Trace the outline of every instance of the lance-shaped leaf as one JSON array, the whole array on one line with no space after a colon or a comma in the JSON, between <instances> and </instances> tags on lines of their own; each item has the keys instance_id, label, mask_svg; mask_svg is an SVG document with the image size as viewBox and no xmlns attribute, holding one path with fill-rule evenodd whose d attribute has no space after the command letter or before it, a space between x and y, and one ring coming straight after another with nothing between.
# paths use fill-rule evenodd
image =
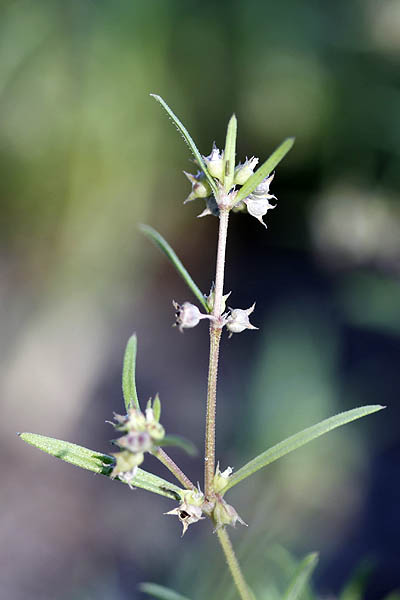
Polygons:
<instances>
[{"instance_id":1,"label":"lance-shaped leaf","mask_svg":"<svg viewBox=\"0 0 400 600\"><path fill-rule=\"evenodd\" d=\"M198 453L196 446L189 440L180 436L176 435L166 435L160 442L156 442L161 446L173 446L178 447L185 451L189 456L196 456Z\"/></svg>"},{"instance_id":2,"label":"lance-shaped leaf","mask_svg":"<svg viewBox=\"0 0 400 600\"><path fill-rule=\"evenodd\" d=\"M307 585L316 566L318 561L318 553L313 553L306 556L297 569L295 574L282 600L301 600L307 588Z\"/></svg>"},{"instance_id":3,"label":"lance-shaped leaf","mask_svg":"<svg viewBox=\"0 0 400 600\"><path fill-rule=\"evenodd\" d=\"M157 584L151 583L143 583L139 586L141 591L157 599L162 600L189 600L187 597L183 596L172 590L163 586Z\"/></svg>"},{"instance_id":4,"label":"lance-shaped leaf","mask_svg":"<svg viewBox=\"0 0 400 600\"><path fill-rule=\"evenodd\" d=\"M290 150L294 143L294 138L293 137L285 139L273 153L257 170L246 182L239 190L236 196L236 202L243 200L252 193L255 189L274 169Z\"/></svg>"},{"instance_id":5,"label":"lance-shaped leaf","mask_svg":"<svg viewBox=\"0 0 400 600\"><path fill-rule=\"evenodd\" d=\"M110 476L114 462L114 457L97 452L75 444L37 434L27 433L19 434L22 440L55 457L87 470L108 476ZM156 493L177 500L181 498L181 488L157 476L138 468L137 473L131 484L151 492Z\"/></svg>"},{"instance_id":6,"label":"lance-shaped leaf","mask_svg":"<svg viewBox=\"0 0 400 600\"><path fill-rule=\"evenodd\" d=\"M135 373L136 367L137 337L134 333L129 339L126 347L123 364L122 387L126 411L133 407L139 410L140 409L136 388Z\"/></svg>"},{"instance_id":7,"label":"lance-shaped leaf","mask_svg":"<svg viewBox=\"0 0 400 600\"><path fill-rule=\"evenodd\" d=\"M186 128L163 99L159 95L153 94L149 94L158 101L168 114L188 145L197 163L204 173L214 193L217 193L217 187L214 180L209 173L205 164L203 158Z\"/></svg>"},{"instance_id":8,"label":"lance-shaped leaf","mask_svg":"<svg viewBox=\"0 0 400 600\"><path fill-rule=\"evenodd\" d=\"M212 312L211 311L204 296L172 248L164 238L153 228L147 225L140 225L140 230L150 239L156 244L167 257L181 276L192 292L208 313Z\"/></svg>"},{"instance_id":9,"label":"lance-shaped leaf","mask_svg":"<svg viewBox=\"0 0 400 600\"><path fill-rule=\"evenodd\" d=\"M223 494L235 485L255 472L300 447L338 427L365 416L383 409L386 407L379 405L369 405L340 413L300 432L293 435L265 451L250 461L230 477L227 484L220 493Z\"/></svg>"},{"instance_id":10,"label":"lance-shaped leaf","mask_svg":"<svg viewBox=\"0 0 400 600\"><path fill-rule=\"evenodd\" d=\"M227 130L225 147L224 156L224 187L227 192L231 189L233 185L235 165L236 146L237 128L237 120L235 115L233 114L228 124Z\"/></svg>"}]
</instances>

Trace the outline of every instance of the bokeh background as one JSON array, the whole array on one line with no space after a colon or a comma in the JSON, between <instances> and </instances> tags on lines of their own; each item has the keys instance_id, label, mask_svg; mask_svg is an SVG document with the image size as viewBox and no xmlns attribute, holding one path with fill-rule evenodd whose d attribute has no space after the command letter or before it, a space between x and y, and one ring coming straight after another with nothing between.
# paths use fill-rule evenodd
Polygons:
<instances>
[{"instance_id":1,"label":"bokeh background","mask_svg":"<svg viewBox=\"0 0 400 600\"><path fill-rule=\"evenodd\" d=\"M218 415L218 454L222 467L237 466L280 439L341 410L369 403L386 404L387 410L335 432L271 466L232 491L230 499L249 526L233 532L232 537L258 598L271 598L288 583L293 561L314 549L321 552L314 583L319 596L334 598L361 563L371 568L365 598L376 600L400 586L399 517L400 251L399 157L400 139L400 0L183 1L179 0L2 0L0 11L0 364L2 469L0 527L0 596L12 600L124 600L142 597L137 582L154 581L173 587L194 600L231 597L222 558L208 526L193 526L182 541L178 521L162 514L173 507L169 500L123 486L65 464L21 443L15 431L31 431L65 439L109 453L112 431L104 421L123 408L119 377L125 342L134 329L139 337L137 385L143 401L158 391L163 403L163 422L169 432L184 434L202 448L207 359L207 325L181 335L172 327L172 300L190 300L190 294L164 257L138 231L138 223L150 223L170 241L205 293L213 278L217 224L215 217L195 219L203 204L181 205L190 188L181 171L193 168L188 149L149 92L160 93L188 126L202 152L208 155L213 141L222 146L229 115L235 110L239 121L238 158L255 155L263 159L288 135L296 135L296 145L277 171L272 191L278 196L278 208L268 214L268 232L246 214L231 218L226 284L233 306L246 308L257 301L253 322L261 329L223 340ZM201 461L175 453L194 480L201 479ZM150 457L144 466L169 477Z\"/></svg>"}]
</instances>

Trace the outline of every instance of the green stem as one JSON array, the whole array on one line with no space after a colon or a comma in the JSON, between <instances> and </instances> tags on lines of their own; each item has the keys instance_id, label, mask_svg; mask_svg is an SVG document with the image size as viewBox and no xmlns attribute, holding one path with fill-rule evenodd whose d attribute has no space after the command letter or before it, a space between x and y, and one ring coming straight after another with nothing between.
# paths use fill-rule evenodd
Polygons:
<instances>
[{"instance_id":1,"label":"green stem","mask_svg":"<svg viewBox=\"0 0 400 600\"><path fill-rule=\"evenodd\" d=\"M255 600L247 585L242 573L230 540L225 528L221 528L217 530L218 538L224 552L226 560L230 570L239 595L242 600Z\"/></svg>"},{"instance_id":2,"label":"green stem","mask_svg":"<svg viewBox=\"0 0 400 600\"><path fill-rule=\"evenodd\" d=\"M168 468L171 473L173 473L177 480L187 489L195 489L194 484L190 480L181 470L176 464L162 448L158 448L153 454L162 464Z\"/></svg>"},{"instance_id":3,"label":"green stem","mask_svg":"<svg viewBox=\"0 0 400 600\"><path fill-rule=\"evenodd\" d=\"M210 346L208 379L206 424L205 443L205 462L204 483L205 495L207 499L212 500L213 494L213 480L215 472L215 432L217 383L219 356L219 350L222 328L222 318L221 320L226 246L229 215L229 209L221 209L219 220L219 232L217 254L214 300L212 314L215 318L210 325Z\"/></svg>"}]
</instances>

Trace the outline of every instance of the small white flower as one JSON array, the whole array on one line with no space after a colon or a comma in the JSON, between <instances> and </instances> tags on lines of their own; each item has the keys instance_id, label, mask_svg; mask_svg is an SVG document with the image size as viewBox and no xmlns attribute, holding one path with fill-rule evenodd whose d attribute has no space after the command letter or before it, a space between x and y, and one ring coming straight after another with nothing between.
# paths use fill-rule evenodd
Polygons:
<instances>
[{"instance_id":1,"label":"small white flower","mask_svg":"<svg viewBox=\"0 0 400 600\"><path fill-rule=\"evenodd\" d=\"M224 489L228 482L229 478L232 473L232 468L228 467L221 473L218 462L213 482L213 488L216 493L220 493Z\"/></svg>"},{"instance_id":2,"label":"small white flower","mask_svg":"<svg viewBox=\"0 0 400 600\"><path fill-rule=\"evenodd\" d=\"M243 185L254 173L254 169L258 163L259 159L255 157L250 158L252 159L247 159L243 165L240 162L235 169L234 183L237 185Z\"/></svg>"},{"instance_id":3,"label":"small white flower","mask_svg":"<svg viewBox=\"0 0 400 600\"><path fill-rule=\"evenodd\" d=\"M266 227L267 227L262 217L266 214L269 209L273 209L276 205L270 204L269 200L277 198L269 192L269 187L272 180L273 180L274 174L272 174L264 179L248 197L244 200L249 214L258 220Z\"/></svg>"},{"instance_id":4,"label":"small white flower","mask_svg":"<svg viewBox=\"0 0 400 600\"><path fill-rule=\"evenodd\" d=\"M170 515L177 515L183 526L182 536L184 535L190 525L205 518L202 515L202 506L204 502L204 496L200 489L195 489L193 490L188 490L183 492L183 500L179 506L172 510L163 514Z\"/></svg>"},{"instance_id":5,"label":"small white flower","mask_svg":"<svg viewBox=\"0 0 400 600\"><path fill-rule=\"evenodd\" d=\"M250 329L257 330L258 328L252 325L249 320L249 315L253 312L255 307L255 303L248 309L230 309L230 313L226 320L226 324L227 328L230 332L230 336L234 333L241 333L246 329Z\"/></svg>"},{"instance_id":6,"label":"small white flower","mask_svg":"<svg viewBox=\"0 0 400 600\"><path fill-rule=\"evenodd\" d=\"M186 301L183 305L180 305L174 301L173 305L176 311L176 321L175 325L178 326L180 331L182 332L184 328L191 328L197 326L201 319L209 319L211 320L215 318L211 315L202 314L198 308L198 307Z\"/></svg>"}]
</instances>

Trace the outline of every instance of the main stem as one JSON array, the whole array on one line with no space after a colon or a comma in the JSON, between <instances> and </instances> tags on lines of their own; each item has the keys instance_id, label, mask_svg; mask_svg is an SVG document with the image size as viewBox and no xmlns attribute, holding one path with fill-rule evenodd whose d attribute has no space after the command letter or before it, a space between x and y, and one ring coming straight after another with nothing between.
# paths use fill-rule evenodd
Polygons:
<instances>
[{"instance_id":1,"label":"main stem","mask_svg":"<svg viewBox=\"0 0 400 600\"><path fill-rule=\"evenodd\" d=\"M216 399L219 353L220 340L222 329L222 305L224 278L225 258L229 213L229 209L221 208L219 219L219 230L217 254L213 309L212 314L215 319L211 321L210 328L210 347L208 381L205 444L205 495L207 499L211 500L213 495L213 480L215 472L215 428L216 406Z\"/></svg>"},{"instance_id":2,"label":"main stem","mask_svg":"<svg viewBox=\"0 0 400 600\"><path fill-rule=\"evenodd\" d=\"M242 573L234 551L230 539L224 527L217 530L217 534L221 545L224 552L227 563L231 572L231 574L237 589L242 600L254 600L254 599L247 585Z\"/></svg>"}]
</instances>

